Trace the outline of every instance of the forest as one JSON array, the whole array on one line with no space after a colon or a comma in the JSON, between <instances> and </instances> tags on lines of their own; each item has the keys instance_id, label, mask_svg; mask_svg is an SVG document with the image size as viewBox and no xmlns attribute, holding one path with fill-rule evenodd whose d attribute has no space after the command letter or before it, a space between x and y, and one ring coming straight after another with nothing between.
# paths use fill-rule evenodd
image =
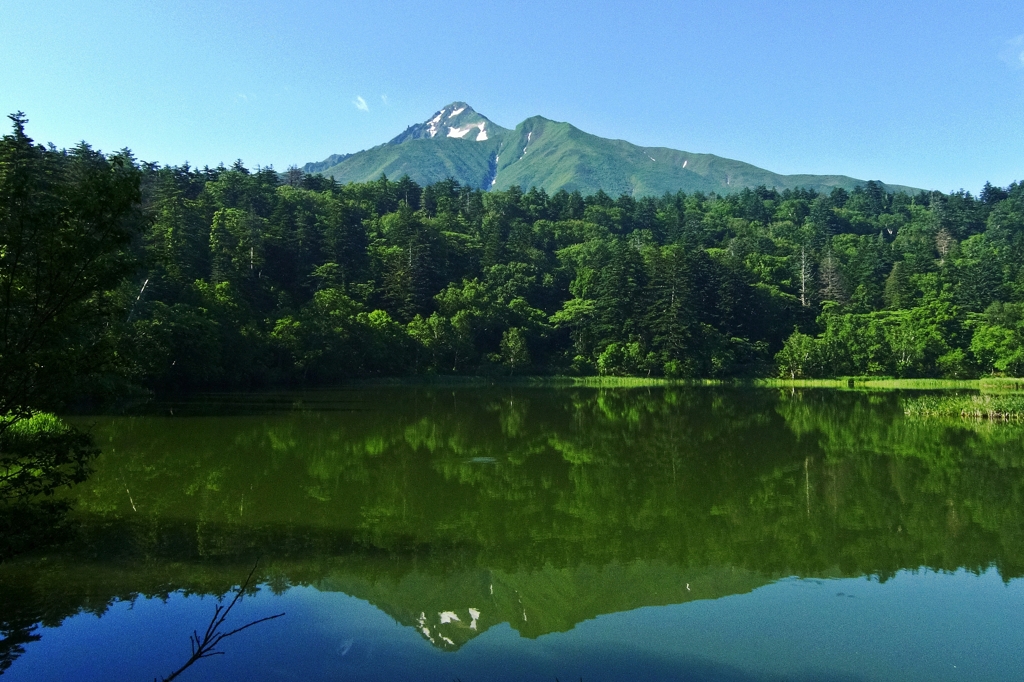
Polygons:
<instances>
[{"instance_id":1,"label":"forest","mask_svg":"<svg viewBox=\"0 0 1024 682\"><path fill-rule=\"evenodd\" d=\"M6 610L0 620L0 673L38 637L37 624L113 603L118 586L65 587L103 573L79 556L161 566L161 582L138 593L167 594L165 564L179 567L188 590L222 594L232 578L183 562L215 560L234 571L243 556L280 553L275 586L318 583L326 548L356 547L350 568L334 572L357 584L384 554L430 546L442 560L473 550L505 569L668 558L680 566L724 564L752 572L751 584L797 571L892 574L907 567L982 570L996 562L1003 578L1021 576L1016 510L1019 429L911 416L896 396L836 394L829 403L796 390L735 401L726 390L526 392L502 383L492 400L444 392L445 410L429 389L402 400L381 393L377 413L344 405L322 415L298 405L299 423L261 415L247 431L215 420L185 421L188 402L175 396L198 392L339 385L365 379L453 376L593 376L707 379L875 377L964 378L1024 375L1024 183L969 192L888 193L874 181L850 191L747 189L726 195L681 192L655 197L513 189L485 192L448 180L423 187L406 178L343 185L296 169L170 166L141 162L128 150L104 154L83 143L67 151L37 144L25 133L26 117L15 113L12 132L0 138L0 553ZM84 419L67 415L119 400L162 396L180 448L140 421L92 436ZM7 560L46 545L69 548L68 573ZM552 610L547 627L535 618L529 632L555 631L604 611L570 617ZM173 509L201 511L203 522L183 522ZM397 523L399 498L419 524ZM255 525L238 524L247 495ZM52 494L79 482L82 497ZM427 494L458 481L458 495ZM689 584L675 568L671 584Z\"/></svg>"},{"instance_id":2,"label":"forest","mask_svg":"<svg viewBox=\"0 0 1024 682\"><path fill-rule=\"evenodd\" d=\"M328 384L359 378L425 375L606 375L680 378L885 376L962 378L1023 373L1024 358L1024 184L950 193L888 194L877 184L823 194L802 190L746 189L727 196L677 193L654 198L521 190L482 192L450 180L422 187L406 178L345 185L292 168L283 174L271 168L163 166L139 161L127 150L104 156L84 143L68 151L39 145L25 134L25 116L16 114L0 146L0 376L5 414L54 405L73 396Z\"/></svg>"}]
</instances>

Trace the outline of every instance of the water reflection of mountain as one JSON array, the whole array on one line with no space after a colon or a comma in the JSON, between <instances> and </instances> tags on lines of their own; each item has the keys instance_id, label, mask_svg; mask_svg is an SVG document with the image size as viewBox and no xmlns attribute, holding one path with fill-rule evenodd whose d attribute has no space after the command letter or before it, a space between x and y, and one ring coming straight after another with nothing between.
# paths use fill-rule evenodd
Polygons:
<instances>
[{"instance_id":1,"label":"water reflection of mountain","mask_svg":"<svg viewBox=\"0 0 1024 682\"><path fill-rule=\"evenodd\" d=\"M287 397L287 410L265 400L253 410L237 404L220 417L193 406L186 414L93 419L103 452L93 476L74 491L75 540L43 557L24 557L0 566L0 629L17 633L37 622L51 624L80 609L102 610L110 600L180 590L223 594L262 555L266 581L277 589L300 583L364 598L443 647L456 647L496 623L507 621L527 637L565 629L602 613L744 592L782 575L888 575L905 568L982 570L994 564L1006 579L1024 574L1024 445L1017 427L910 421L904 417L896 394L675 389L612 390L502 389L444 390L389 389Z\"/></svg>"},{"instance_id":2,"label":"water reflection of mountain","mask_svg":"<svg viewBox=\"0 0 1024 682\"><path fill-rule=\"evenodd\" d=\"M320 589L341 592L364 599L402 623L416 628L430 641L440 648L454 649L494 625L507 622L524 637L534 638L548 633L569 631L580 622L605 614L629 611L641 607L667 605L744 593L769 582L767 577L739 568L689 569L660 562L638 561L630 564L581 565L570 568L543 567L536 570L509 572L501 570L462 571L442 576L414 572L397 579L380 578L373 580L349 574L331 574L317 584Z\"/></svg>"}]
</instances>

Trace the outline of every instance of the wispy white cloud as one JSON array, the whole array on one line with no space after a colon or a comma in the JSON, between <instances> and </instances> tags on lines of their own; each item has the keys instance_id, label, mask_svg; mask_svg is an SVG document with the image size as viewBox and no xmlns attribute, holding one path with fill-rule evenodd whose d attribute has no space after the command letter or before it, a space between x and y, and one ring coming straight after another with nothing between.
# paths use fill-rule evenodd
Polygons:
<instances>
[{"instance_id":1,"label":"wispy white cloud","mask_svg":"<svg viewBox=\"0 0 1024 682\"><path fill-rule=\"evenodd\" d=\"M1000 59L1006 63L1012 68L1019 69L1024 69L1024 34L1015 37L1005 42L1003 49L1000 53Z\"/></svg>"},{"instance_id":2,"label":"wispy white cloud","mask_svg":"<svg viewBox=\"0 0 1024 682\"><path fill-rule=\"evenodd\" d=\"M369 111L368 105L364 98L358 95L354 101L356 108L362 111Z\"/></svg>"},{"instance_id":3,"label":"wispy white cloud","mask_svg":"<svg viewBox=\"0 0 1024 682\"><path fill-rule=\"evenodd\" d=\"M388 98L386 94L381 94L381 99L384 105L387 106L388 104Z\"/></svg>"}]
</instances>

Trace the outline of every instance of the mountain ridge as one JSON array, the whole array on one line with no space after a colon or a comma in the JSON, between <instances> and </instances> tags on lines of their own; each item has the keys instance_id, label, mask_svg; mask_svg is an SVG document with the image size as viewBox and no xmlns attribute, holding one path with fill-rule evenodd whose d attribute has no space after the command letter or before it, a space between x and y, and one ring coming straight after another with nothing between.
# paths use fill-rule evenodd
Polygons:
<instances>
[{"instance_id":1,"label":"mountain ridge","mask_svg":"<svg viewBox=\"0 0 1024 682\"><path fill-rule=\"evenodd\" d=\"M455 101L435 112L431 119L412 125L386 143L353 154L334 154L323 161L305 164L302 171L332 177L340 183L373 181L383 175L393 179L406 175L421 185L452 178L467 186L483 190L538 187L552 193L563 189L591 195L600 189L611 195L659 195L681 191L726 194L763 185L781 190L802 188L826 192L838 187L851 190L868 182L840 174L780 174L740 161L705 153L695 153L663 147L642 147L626 140L602 138L586 132L566 122L557 122L535 114L510 129L500 126L462 101ZM875 181L888 191L920 192L917 188Z\"/></svg>"}]
</instances>

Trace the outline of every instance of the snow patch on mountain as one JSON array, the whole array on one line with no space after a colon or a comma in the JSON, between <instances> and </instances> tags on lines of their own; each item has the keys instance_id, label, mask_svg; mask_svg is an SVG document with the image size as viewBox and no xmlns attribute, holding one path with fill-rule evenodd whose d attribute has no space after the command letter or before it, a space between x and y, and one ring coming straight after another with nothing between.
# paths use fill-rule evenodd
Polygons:
<instances>
[{"instance_id":1,"label":"snow patch on mountain","mask_svg":"<svg viewBox=\"0 0 1024 682\"><path fill-rule=\"evenodd\" d=\"M437 113L434 118L430 119L427 123L428 131L427 129L428 134L431 138L435 137L438 131L438 127L443 117L444 113L443 111Z\"/></svg>"},{"instance_id":2,"label":"snow patch on mountain","mask_svg":"<svg viewBox=\"0 0 1024 682\"><path fill-rule=\"evenodd\" d=\"M448 118L453 118L466 110L466 107L462 107L452 111L449 115Z\"/></svg>"},{"instance_id":3,"label":"snow patch on mountain","mask_svg":"<svg viewBox=\"0 0 1024 682\"><path fill-rule=\"evenodd\" d=\"M528 133L528 135L526 145L525 145L521 154L520 159L524 156L527 150L527 148L532 138L532 131Z\"/></svg>"},{"instance_id":4,"label":"snow patch on mountain","mask_svg":"<svg viewBox=\"0 0 1024 682\"><path fill-rule=\"evenodd\" d=\"M451 137L460 139L463 138L474 129L478 129L477 137L473 138L477 141L485 141L488 139L485 127L486 122L478 122L459 127L449 127L447 137Z\"/></svg>"},{"instance_id":5,"label":"snow patch on mountain","mask_svg":"<svg viewBox=\"0 0 1024 682\"><path fill-rule=\"evenodd\" d=\"M488 189L495 185L497 180L498 166L500 159L500 152L503 147L501 144L498 151L490 162L489 165L487 180L486 178L483 188Z\"/></svg>"}]
</instances>

